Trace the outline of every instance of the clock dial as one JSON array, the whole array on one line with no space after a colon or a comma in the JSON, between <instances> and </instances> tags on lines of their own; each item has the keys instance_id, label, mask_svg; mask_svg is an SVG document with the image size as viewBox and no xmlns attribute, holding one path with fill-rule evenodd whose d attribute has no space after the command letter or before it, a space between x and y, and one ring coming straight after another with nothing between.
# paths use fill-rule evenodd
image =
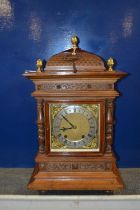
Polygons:
<instances>
[{"instance_id":1,"label":"clock dial","mask_svg":"<svg viewBox=\"0 0 140 210\"><path fill-rule=\"evenodd\" d=\"M61 109L57 114L54 119L53 124L53 133L56 139L61 143L69 148L81 148L86 145L89 144L92 139L96 136L97 132L97 123L94 115L87 109L82 106L78 105L70 105Z\"/></svg>"}]
</instances>

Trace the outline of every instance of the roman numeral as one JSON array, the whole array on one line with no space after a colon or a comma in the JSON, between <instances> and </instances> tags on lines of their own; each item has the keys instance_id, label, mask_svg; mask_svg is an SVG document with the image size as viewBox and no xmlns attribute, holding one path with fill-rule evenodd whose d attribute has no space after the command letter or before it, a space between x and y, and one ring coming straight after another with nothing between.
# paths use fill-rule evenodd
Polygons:
<instances>
[{"instance_id":1,"label":"roman numeral","mask_svg":"<svg viewBox=\"0 0 140 210\"><path fill-rule=\"evenodd\" d=\"M65 114L67 115L68 114L66 110L64 110Z\"/></svg>"},{"instance_id":2,"label":"roman numeral","mask_svg":"<svg viewBox=\"0 0 140 210\"><path fill-rule=\"evenodd\" d=\"M64 143L67 143L67 140L65 138Z\"/></svg>"},{"instance_id":3,"label":"roman numeral","mask_svg":"<svg viewBox=\"0 0 140 210\"><path fill-rule=\"evenodd\" d=\"M74 142L74 146L76 146L76 142Z\"/></svg>"}]
</instances>

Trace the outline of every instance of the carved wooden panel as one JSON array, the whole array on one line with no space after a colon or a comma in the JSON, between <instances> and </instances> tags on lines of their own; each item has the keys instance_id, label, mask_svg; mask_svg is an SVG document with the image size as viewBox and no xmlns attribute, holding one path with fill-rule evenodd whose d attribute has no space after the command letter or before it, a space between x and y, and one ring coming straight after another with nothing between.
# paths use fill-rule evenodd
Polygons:
<instances>
[{"instance_id":1,"label":"carved wooden panel","mask_svg":"<svg viewBox=\"0 0 140 210\"><path fill-rule=\"evenodd\" d=\"M45 163L47 162L41 163L40 162L39 166L41 170L54 171L108 171L112 169L112 162L82 162L66 162L60 161L62 162L51 162Z\"/></svg>"},{"instance_id":2,"label":"carved wooden panel","mask_svg":"<svg viewBox=\"0 0 140 210\"><path fill-rule=\"evenodd\" d=\"M39 90L47 91L51 90L55 90L59 91L64 90L109 90L113 89L113 85L112 84L102 83L104 82L100 83L95 83L91 82L83 83L66 83L60 82L62 83L52 83L40 84L36 85L36 89Z\"/></svg>"}]
</instances>

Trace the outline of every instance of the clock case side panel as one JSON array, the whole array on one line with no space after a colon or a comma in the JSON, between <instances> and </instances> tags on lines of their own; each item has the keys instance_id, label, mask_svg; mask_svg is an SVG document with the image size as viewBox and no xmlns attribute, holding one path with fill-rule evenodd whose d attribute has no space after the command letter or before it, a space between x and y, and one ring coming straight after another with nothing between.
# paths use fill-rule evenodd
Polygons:
<instances>
[{"instance_id":1,"label":"clock case side panel","mask_svg":"<svg viewBox=\"0 0 140 210\"><path fill-rule=\"evenodd\" d=\"M85 102L78 100L80 101L72 100L68 100L70 101L64 100L57 100L53 101L49 100L46 100L45 103L45 139L46 155L49 156L75 156L79 157L88 156L101 156L104 154L105 148L105 111L105 100L97 100L83 101ZM100 147L99 152L91 151L87 152L82 151L82 152L77 151L65 152L54 152L50 150L51 133L50 128L51 130L50 119L50 115L49 104L69 104L67 105L75 104L79 104L77 105L84 104L100 104L100 141Z\"/></svg>"}]
</instances>

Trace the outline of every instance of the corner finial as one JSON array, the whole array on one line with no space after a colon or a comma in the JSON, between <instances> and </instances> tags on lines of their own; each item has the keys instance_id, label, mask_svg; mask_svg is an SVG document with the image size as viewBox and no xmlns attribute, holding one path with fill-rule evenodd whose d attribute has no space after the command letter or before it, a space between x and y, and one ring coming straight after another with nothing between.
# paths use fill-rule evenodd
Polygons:
<instances>
[{"instance_id":1,"label":"corner finial","mask_svg":"<svg viewBox=\"0 0 140 210\"><path fill-rule=\"evenodd\" d=\"M40 59L39 58L36 62L37 70L37 72L42 72L43 70L43 61Z\"/></svg>"},{"instance_id":2,"label":"corner finial","mask_svg":"<svg viewBox=\"0 0 140 210\"><path fill-rule=\"evenodd\" d=\"M114 66L114 62L113 58L110 57L107 61L108 71L111 71L109 72L114 71L112 67Z\"/></svg>"},{"instance_id":3,"label":"corner finial","mask_svg":"<svg viewBox=\"0 0 140 210\"><path fill-rule=\"evenodd\" d=\"M72 46L73 50L72 55L76 55L76 49L78 48L79 38L77 36L73 36L71 39Z\"/></svg>"}]
</instances>

